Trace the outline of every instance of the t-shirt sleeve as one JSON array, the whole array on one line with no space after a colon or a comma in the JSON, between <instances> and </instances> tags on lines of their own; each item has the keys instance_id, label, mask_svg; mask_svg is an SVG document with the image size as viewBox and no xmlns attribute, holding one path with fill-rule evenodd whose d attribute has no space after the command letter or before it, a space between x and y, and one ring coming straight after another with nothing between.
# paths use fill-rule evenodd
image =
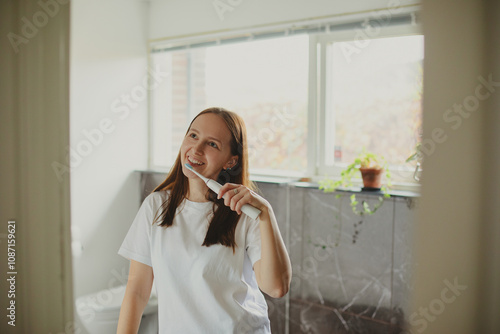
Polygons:
<instances>
[{"instance_id":1,"label":"t-shirt sleeve","mask_svg":"<svg viewBox=\"0 0 500 334\"><path fill-rule=\"evenodd\" d=\"M247 217L248 221L248 227L246 239L246 250L253 267L256 261L260 260L261 256L261 239L259 221L258 219L252 219L249 217Z\"/></svg>"},{"instance_id":2,"label":"t-shirt sleeve","mask_svg":"<svg viewBox=\"0 0 500 334\"><path fill-rule=\"evenodd\" d=\"M121 246L118 251L118 254L130 260L134 260L150 266L152 266L151 255L151 232L153 225L154 214L156 213L155 202L155 198L153 197L159 194L152 193L143 202Z\"/></svg>"}]
</instances>

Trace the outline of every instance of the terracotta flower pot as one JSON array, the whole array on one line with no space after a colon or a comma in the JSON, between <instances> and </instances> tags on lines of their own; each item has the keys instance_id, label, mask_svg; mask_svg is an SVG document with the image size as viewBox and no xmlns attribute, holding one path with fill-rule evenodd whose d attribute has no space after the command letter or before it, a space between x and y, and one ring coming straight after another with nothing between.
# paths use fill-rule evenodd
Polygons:
<instances>
[{"instance_id":1,"label":"terracotta flower pot","mask_svg":"<svg viewBox=\"0 0 500 334\"><path fill-rule=\"evenodd\" d=\"M383 169L379 168L380 169L374 168L360 168L360 173L361 171L364 187L365 188L380 189L381 187L381 181Z\"/></svg>"}]
</instances>

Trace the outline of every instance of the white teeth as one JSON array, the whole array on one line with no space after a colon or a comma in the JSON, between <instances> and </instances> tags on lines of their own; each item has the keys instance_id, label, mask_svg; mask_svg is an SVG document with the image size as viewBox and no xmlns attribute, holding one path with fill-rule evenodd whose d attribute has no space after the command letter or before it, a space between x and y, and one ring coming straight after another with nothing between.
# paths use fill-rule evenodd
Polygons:
<instances>
[{"instance_id":1,"label":"white teeth","mask_svg":"<svg viewBox=\"0 0 500 334\"><path fill-rule=\"evenodd\" d=\"M192 164L199 165L203 165L204 163L200 161L190 157L188 157L188 161Z\"/></svg>"}]
</instances>

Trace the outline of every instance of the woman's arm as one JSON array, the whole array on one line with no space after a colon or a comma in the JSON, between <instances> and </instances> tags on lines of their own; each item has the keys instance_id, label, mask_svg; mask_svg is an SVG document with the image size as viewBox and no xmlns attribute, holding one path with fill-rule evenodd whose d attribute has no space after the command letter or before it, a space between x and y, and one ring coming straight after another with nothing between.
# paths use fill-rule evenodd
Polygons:
<instances>
[{"instance_id":1,"label":"woman's arm","mask_svg":"<svg viewBox=\"0 0 500 334\"><path fill-rule=\"evenodd\" d=\"M292 273L290 260L279 230L276 219L271 207L266 208L259 208L262 212L259 217L261 236L261 259L254 264L254 269L259 287L265 293L274 298L282 298L289 290Z\"/></svg>"},{"instance_id":2,"label":"woman's arm","mask_svg":"<svg viewBox=\"0 0 500 334\"><path fill-rule=\"evenodd\" d=\"M219 198L227 194L224 198L225 205L230 206L232 210L236 211L241 215L241 207L245 204L249 204L257 208L262 211L259 217L259 221L261 237L261 259L255 262L254 267L257 282L261 290L273 298L279 298L285 295L289 290L292 273L290 260L278 227L277 221L271 206L265 199L249 189L241 185L227 183L221 189L219 193ZM237 188L237 194L233 191Z\"/></svg>"},{"instance_id":3,"label":"woman's arm","mask_svg":"<svg viewBox=\"0 0 500 334\"><path fill-rule=\"evenodd\" d=\"M136 334L138 331L141 319L144 309L148 302L150 297L154 274L151 266L132 260L131 261L130 268L126 290L120 311L117 334L127 334L131 333Z\"/></svg>"}]
</instances>

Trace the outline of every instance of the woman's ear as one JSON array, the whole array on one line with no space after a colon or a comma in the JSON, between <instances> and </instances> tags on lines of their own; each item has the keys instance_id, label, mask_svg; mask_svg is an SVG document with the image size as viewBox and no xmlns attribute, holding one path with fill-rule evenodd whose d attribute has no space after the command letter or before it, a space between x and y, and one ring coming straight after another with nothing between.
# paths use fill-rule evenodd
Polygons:
<instances>
[{"instance_id":1,"label":"woman's ear","mask_svg":"<svg viewBox=\"0 0 500 334\"><path fill-rule=\"evenodd\" d=\"M232 168L236 166L238 162L238 157L237 155L232 157L231 158L225 166L224 168L226 169L228 168Z\"/></svg>"}]
</instances>

